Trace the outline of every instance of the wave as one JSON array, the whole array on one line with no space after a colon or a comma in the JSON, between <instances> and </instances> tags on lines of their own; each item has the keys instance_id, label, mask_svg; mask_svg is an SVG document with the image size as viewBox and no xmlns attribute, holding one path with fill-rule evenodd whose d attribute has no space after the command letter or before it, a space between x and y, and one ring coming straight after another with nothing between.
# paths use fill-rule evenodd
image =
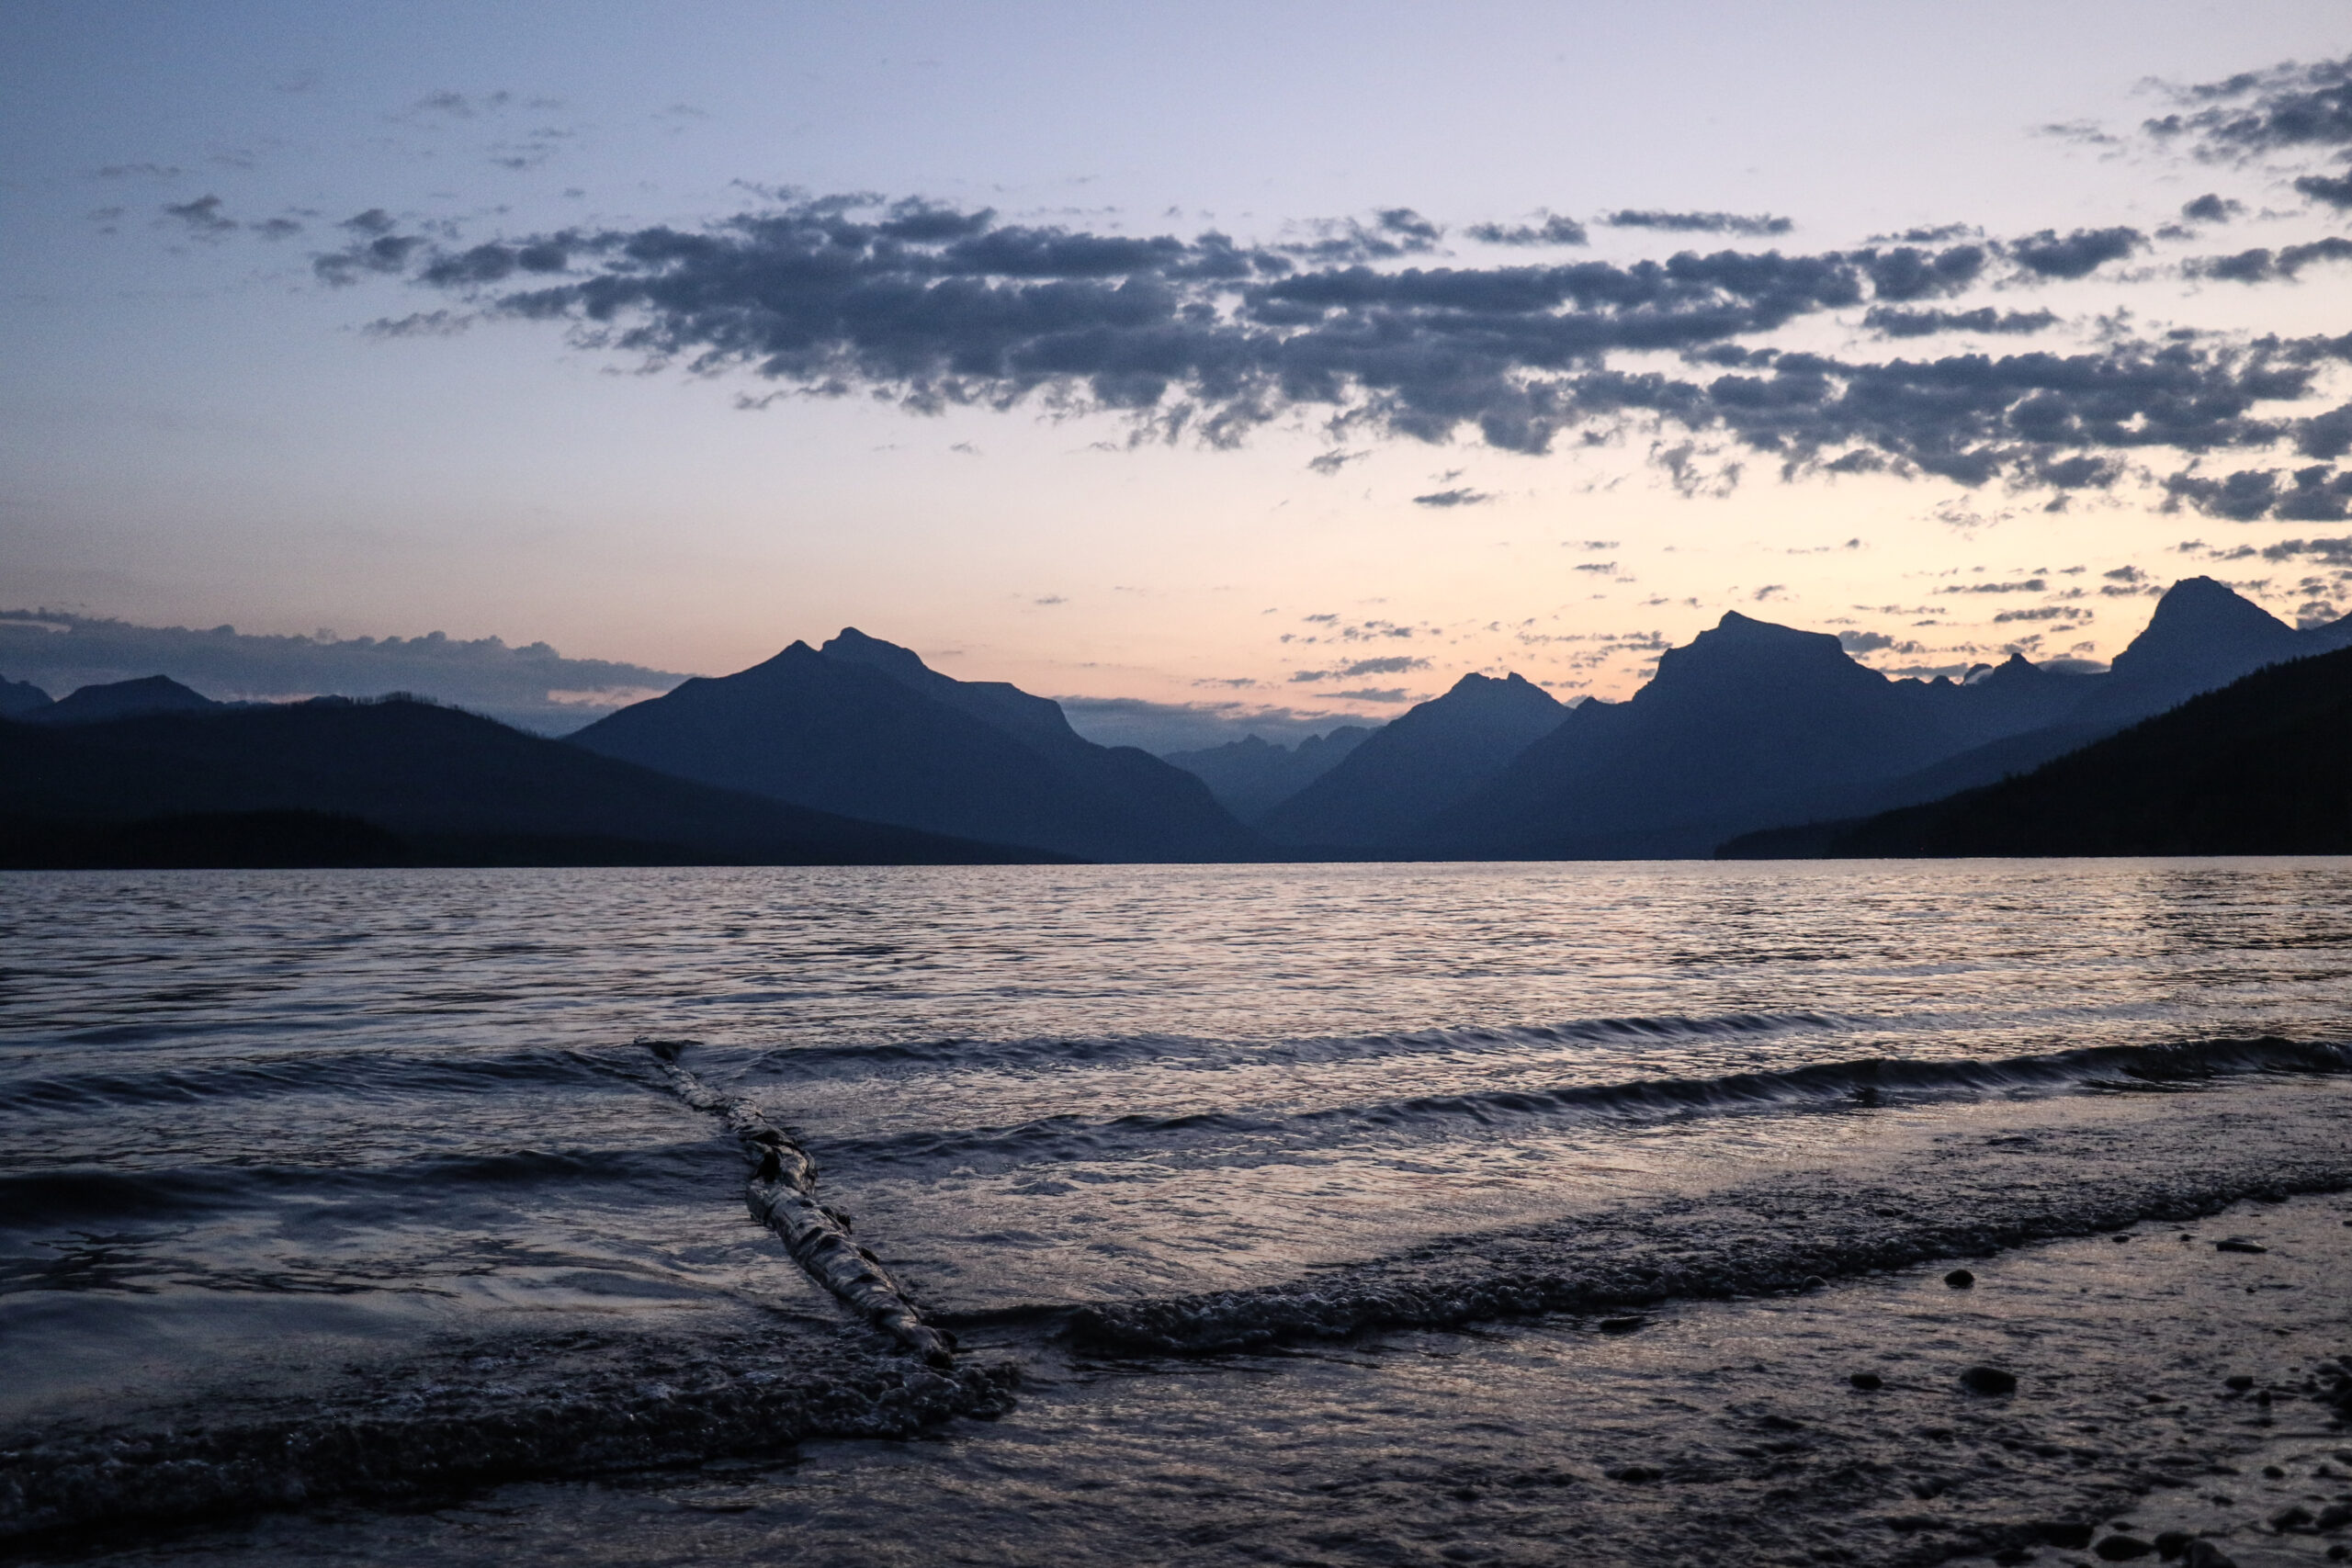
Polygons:
<instances>
[{"instance_id":1,"label":"wave","mask_svg":"<svg viewBox=\"0 0 2352 1568\"><path fill-rule=\"evenodd\" d=\"M675 1191L706 1177L715 1159L709 1145L701 1142L616 1149L519 1149L472 1155L438 1155L403 1161L341 1166L181 1166L143 1168L52 1168L0 1175L0 1228L27 1232L55 1224L194 1213L300 1200L364 1198L387 1213L413 1204L429 1209L460 1206L469 1197L540 1185L567 1188L650 1186Z\"/></svg>"},{"instance_id":2,"label":"wave","mask_svg":"<svg viewBox=\"0 0 2352 1568\"><path fill-rule=\"evenodd\" d=\"M1836 1032L1879 1026L1875 1021L1820 1011L1800 1010L1702 1016L1664 1015L1597 1018L1540 1025L1477 1026L1347 1035L1250 1040L1155 1034L1126 1036L1047 1036L999 1041L956 1037L920 1041L783 1047L760 1051L741 1070L746 1077L776 1080L831 1076L863 1076L891 1068L970 1071L1040 1067L1147 1066L1209 1068L1356 1061L1388 1057L1477 1054L1510 1049L1619 1045L1750 1038L1798 1032Z\"/></svg>"},{"instance_id":3,"label":"wave","mask_svg":"<svg viewBox=\"0 0 2352 1568\"><path fill-rule=\"evenodd\" d=\"M1489 1129L1531 1122L1647 1122L1746 1113L1842 1108L2085 1089L2179 1088L2246 1074L2339 1074L2352 1072L2352 1045L2263 1038L2141 1046L2101 1046L1996 1060L1872 1058L1709 1077L1647 1078L1604 1084L1418 1096L1288 1112L1209 1111L1171 1115L1052 1116L1011 1126L916 1132L829 1143L827 1158L896 1166L944 1163L986 1170L1055 1161L1146 1157L1172 1153L1198 1135L1256 1140L1261 1145L1324 1147L1360 1134L1441 1136L1461 1128Z\"/></svg>"},{"instance_id":4,"label":"wave","mask_svg":"<svg viewBox=\"0 0 2352 1568\"><path fill-rule=\"evenodd\" d=\"M1830 1279L1991 1253L2042 1240L2120 1231L2146 1221L2188 1222L2246 1201L2352 1189L2352 1142L2344 1138L2344 1106L2335 1101L2314 1115L2280 1104L2132 1119L2125 1126L2015 1129L1907 1148L1898 1161L1772 1176L1705 1195L1628 1201L1572 1218L1506 1232L1446 1234L1389 1257L1323 1269L1295 1282L1169 1298L1083 1305L1060 1316L1080 1344L1117 1351L1199 1353L1391 1327L1440 1327L1530 1314L1636 1310L1676 1299L1715 1299L1813 1288Z\"/></svg>"},{"instance_id":5,"label":"wave","mask_svg":"<svg viewBox=\"0 0 2352 1568\"><path fill-rule=\"evenodd\" d=\"M1010 1408L1018 1374L1011 1365L966 1366L944 1374L870 1345L777 1335L685 1342L576 1332L558 1337L472 1342L439 1357L361 1374L321 1393L269 1399L214 1400L119 1424L0 1435L9 1463L0 1471L0 1542L17 1548L51 1537L86 1546L93 1536L337 1499L402 1506L507 1481L577 1476L777 1452L814 1438L910 1438L956 1416L992 1417Z\"/></svg>"},{"instance_id":6,"label":"wave","mask_svg":"<svg viewBox=\"0 0 2352 1568\"><path fill-rule=\"evenodd\" d=\"M518 1052L409 1055L368 1050L275 1055L224 1063L141 1071L111 1070L40 1076L0 1085L0 1115L74 1114L150 1104L181 1104L321 1092L362 1101L400 1096L608 1085L626 1057L569 1049L542 1049Z\"/></svg>"}]
</instances>

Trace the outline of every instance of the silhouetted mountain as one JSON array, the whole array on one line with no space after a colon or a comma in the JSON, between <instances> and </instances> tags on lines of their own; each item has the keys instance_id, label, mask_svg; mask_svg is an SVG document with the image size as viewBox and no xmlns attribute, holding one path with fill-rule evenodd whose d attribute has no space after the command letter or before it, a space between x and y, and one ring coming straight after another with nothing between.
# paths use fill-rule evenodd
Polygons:
<instances>
[{"instance_id":1,"label":"silhouetted mountain","mask_svg":"<svg viewBox=\"0 0 2352 1568\"><path fill-rule=\"evenodd\" d=\"M351 818L400 842L401 858L415 863L991 863L1038 859L1034 852L961 840L809 810L675 778L511 729L489 719L415 702L322 700L304 704L157 715L67 727L0 722L0 815L18 864L41 863L39 847L80 844L87 863L119 863L143 841L168 864L269 837L267 823L225 821L259 813L309 814L307 832L356 844L356 830L319 829L318 816ZM159 818L209 818L175 826Z\"/></svg>"},{"instance_id":2,"label":"silhouetted mountain","mask_svg":"<svg viewBox=\"0 0 2352 1568\"><path fill-rule=\"evenodd\" d=\"M2078 716L2120 724L2164 711L2201 692L2216 689L2261 666L2333 647L2330 637L2298 632L2211 578L2195 577L2177 581L2160 599L2146 628L2114 660L2110 676Z\"/></svg>"},{"instance_id":3,"label":"silhouetted mountain","mask_svg":"<svg viewBox=\"0 0 2352 1568\"><path fill-rule=\"evenodd\" d=\"M846 627L819 649L827 658L879 671L902 685L982 721L1026 739L1056 745L1092 746L1076 734L1057 703L1020 690L1007 682L963 682L931 670L911 649L869 636L854 627Z\"/></svg>"},{"instance_id":4,"label":"silhouetted mountain","mask_svg":"<svg viewBox=\"0 0 2352 1568\"><path fill-rule=\"evenodd\" d=\"M17 716L45 724L90 724L153 714L214 710L225 706L164 675L82 687L52 704Z\"/></svg>"},{"instance_id":5,"label":"silhouetted mountain","mask_svg":"<svg viewBox=\"0 0 2352 1568\"><path fill-rule=\"evenodd\" d=\"M691 680L667 694L616 713L570 738L576 746L691 778L811 807L994 841L1027 844L1094 860L1172 861L1259 858L1265 846L1216 804L1200 780L1136 749L1100 747L1069 732L1057 705L998 682L962 682L931 671L910 651L846 629L823 654L798 641L761 665L724 678Z\"/></svg>"},{"instance_id":6,"label":"silhouetted mountain","mask_svg":"<svg viewBox=\"0 0 2352 1568\"><path fill-rule=\"evenodd\" d=\"M1892 776L1925 765L1951 748L1929 709L1936 694L1919 682L1897 682L1852 660L1833 636L1792 630L1732 613L1689 645L1664 653L1656 677L1627 703L1561 728L1526 750L1491 785L1444 816L1430 837L1433 848L1539 856L1688 855L1721 840L1718 823L1826 783Z\"/></svg>"},{"instance_id":7,"label":"silhouetted mountain","mask_svg":"<svg viewBox=\"0 0 2352 1568\"><path fill-rule=\"evenodd\" d=\"M31 682L13 681L0 676L0 718L22 717L52 705L52 699L47 692Z\"/></svg>"},{"instance_id":8,"label":"silhouetted mountain","mask_svg":"<svg viewBox=\"0 0 2352 1568\"><path fill-rule=\"evenodd\" d=\"M1515 673L1501 679L1467 674L1442 697L1419 705L1373 734L1336 766L1264 816L1260 829L1280 843L1355 849L1388 847L1408 842L1432 818L1493 778L1524 749L1560 724L1566 710L1548 694Z\"/></svg>"},{"instance_id":9,"label":"silhouetted mountain","mask_svg":"<svg viewBox=\"0 0 2352 1568\"><path fill-rule=\"evenodd\" d=\"M2298 854L2352 852L2352 649L2273 665L2017 777L1935 802L1852 821L1755 832L1726 842L1719 852L1728 858L2030 855Z\"/></svg>"},{"instance_id":10,"label":"silhouetted mountain","mask_svg":"<svg viewBox=\"0 0 2352 1568\"><path fill-rule=\"evenodd\" d=\"M1374 731L1367 727L1345 726L1318 736L1308 736L1292 748L1268 742L1254 734L1217 747L1163 754L1163 760L1202 779L1220 804L1243 822L1253 821L1330 770Z\"/></svg>"},{"instance_id":11,"label":"silhouetted mountain","mask_svg":"<svg viewBox=\"0 0 2352 1568\"><path fill-rule=\"evenodd\" d=\"M2105 674L2064 673L2016 658L1967 682L1892 680L1856 663L1830 638L1729 615L1717 627L1663 657L1657 677L1620 709L1558 730L1529 749L1490 784L1444 815L1414 848L1425 852L1525 856L1690 856L1739 833L1772 824L1849 818L1928 800L2036 765L2267 661L2307 654L2347 635L2339 626L2296 633L2211 579L2188 579L2167 592L2149 626Z\"/></svg>"}]
</instances>

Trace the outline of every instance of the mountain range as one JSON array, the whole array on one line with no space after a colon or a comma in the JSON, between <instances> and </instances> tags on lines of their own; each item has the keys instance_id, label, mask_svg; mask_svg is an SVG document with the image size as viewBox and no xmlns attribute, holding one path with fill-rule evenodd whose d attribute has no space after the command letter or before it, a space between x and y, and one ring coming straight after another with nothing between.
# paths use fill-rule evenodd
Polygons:
<instances>
[{"instance_id":1,"label":"mountain range","mask_svg":"<svg viewBox=\"0 0 2352 1568\"><path fill-rule=\"evenodd\" d=\"M2352 648L2270 665L2018 776L1927 803L1854 820L1763 830L1733 840L1718 851L1725 858L2352 853Z\"/></svg>"},{"instance_id":2,"label":"mountain range","mask_svg":"<svg viewBox=\"0 0 2352 1568\"><path fill-rule=\"evenodd\" d=\"M2146 627L2104 674L2041 667L2018 655L1965 681L1894 679L1857 662L1834 637L1728 614L1688 645L1663 653L1655 678L1625 703L1583 702L1442 809L1354 846L1387 853L1467 858L1701 857L1736 834L1784 823L1851 818L1940 797L2031 768L2266 664L2326 651L2352 640L2352 621L2297 632L2211 578L2190 578L2165 592ZM1351 766L1371 754L1377 736L1349 760ZM1265 820L1287 823L1288 804Z\"/></svg>"},{"instance_id":3,"label":"mountain range","mask_svg":"<svg viewBox=\"0 0 2352 1568\"><path fill-rule=\"evenodd\" d=\"M1057 704L1002 682L963 682L931 670L912 651L848 628L819 649L797 641L773 659L730 676L690 680L665 694L615 712L569 738L579 748L687 778L820 809L968 838L1021 844L1091 860L1196 861L1263 859L1267 846L1216 801L1201 779L1136 748L1097 746L1075 734Z\"/></svg>"},{"instance_id":4,"label":"mountain range","mask_svg":"<svg viewBox=\"0 0 2352 1568\"><path fill-rule=\"evenodd\" d=\"M1204 861L1301 858L1600 858L1703 856L1740 836L1794 824L1853 824L2022 776L2260 668L2295 669L2352 643L2352 619L2299 632L2211 579L2188 578L2164 593L2146 627L2103 673L2012 658L1958 681L1892 678L1858 661L1835 638L1735 614L1660 658L1655 677L1627 701L1563 704L1521 676L1473 674L1375 731L1340 730L1289 749L1252 739L1168 759L1084 739L1055 703L1003 682L960 681L931 669L910 649L847 628L818 649L798 641L751 670L687 682L552 742L425 703L220 705L164 677L80 689L60 701L22 683L0 683L0 812L27 831L115 834L135 821L308 811L394 836L401 857L612 859ZM1819 828L1778 842L1811 853L1830 840ZM393 853L341 829L348 854Z\"/></svg>"}]
</instances>

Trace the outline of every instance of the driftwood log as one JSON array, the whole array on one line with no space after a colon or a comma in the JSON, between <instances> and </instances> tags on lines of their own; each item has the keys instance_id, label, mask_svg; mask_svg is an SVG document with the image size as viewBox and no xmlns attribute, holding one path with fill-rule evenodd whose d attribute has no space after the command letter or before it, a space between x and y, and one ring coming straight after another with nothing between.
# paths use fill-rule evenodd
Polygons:
<instances>
[{"instance_id":1,"label":"driftwood log","mask_svg":"<svg viewBox=\"0 0 2352 1568\"><path fill-rule=\"evenodd\" d=\"M745 1191L751 1214L780 1237L796 1261L814 1279L867 1321L889 1334L932 1366L944 1370L954 1365L953 1337L928 1325L877 1258L852 1239L848 1216L816 1201L817 1167L798 1143L747 1100L716 1091L677 1061L685 1042L643 1040L666 1084L690 1107L719 1119L738 1140L752 1168Z\"/></svg>"}]
</instances>

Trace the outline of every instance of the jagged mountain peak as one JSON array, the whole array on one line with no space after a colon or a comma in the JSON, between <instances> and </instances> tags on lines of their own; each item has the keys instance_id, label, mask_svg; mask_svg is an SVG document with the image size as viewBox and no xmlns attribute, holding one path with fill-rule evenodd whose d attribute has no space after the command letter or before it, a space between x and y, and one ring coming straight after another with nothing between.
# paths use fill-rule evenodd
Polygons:
<instances>
[{"instance_id":1,"label":"jagged mountain peak","mask_svg":"<svg viewBox=\"0 0 2352 1568\"><path fill-rule=\"evenodd\" d=\"M902 679L937 674L912 649L864 633L854 626L844 626L837 636L826 641L819 650L826 657L868 665Z\"/></svg>"},{"instance_id":2,"label":"jagged mountain peak","mask_svg":"<svg viewBox=\"0 0 2352 1568\"><path fill-rule=\"evenodd\" d=\"M2200 576L2179 580L2160 597L2147 626L2116 658L2112 666L2119 676L2132 677L2165 666L2268 655L2284 656L2294 645L2296 634L2286 624L2215 579Z\"/></svg>"}]
</instances>

